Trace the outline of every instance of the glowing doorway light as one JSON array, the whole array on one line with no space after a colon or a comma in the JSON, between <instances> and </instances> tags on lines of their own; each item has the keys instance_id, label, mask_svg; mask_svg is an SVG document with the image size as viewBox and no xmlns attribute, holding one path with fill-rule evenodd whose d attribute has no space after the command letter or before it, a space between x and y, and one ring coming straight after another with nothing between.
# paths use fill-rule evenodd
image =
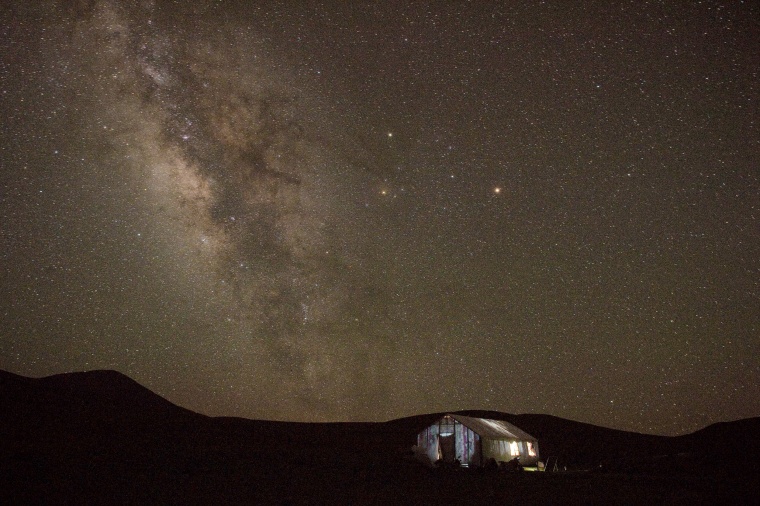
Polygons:
<instances>
[{"instance_id":1,"label":"glowing doorway light","mask_svg":"<svg viewBox=\"0 0 760 506\"><path fill-rule=\"evenodd\" d=\"M510 452L511 456L519 456L519 450L518 443L514 441L513 441L509 443L510 448Z\"/></svg>"}]
</instances>

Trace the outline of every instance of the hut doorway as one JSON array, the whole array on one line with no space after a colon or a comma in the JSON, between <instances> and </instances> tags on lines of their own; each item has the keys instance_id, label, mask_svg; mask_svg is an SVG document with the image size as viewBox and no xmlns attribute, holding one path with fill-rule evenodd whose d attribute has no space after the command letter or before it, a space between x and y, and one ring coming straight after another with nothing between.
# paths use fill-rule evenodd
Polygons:
<instances>
[{"instance_id":1,"label":"hut doorway","mask_svg":"<svg viewBox=\"0 0 760 506\"><path fill-rule=\"evenodd\" d=\"M439 435L439 447L442 460L447 463L453 463L456 457L455 444L455 434L450 434L448 435Z\"/></svg>"}]
</instances>

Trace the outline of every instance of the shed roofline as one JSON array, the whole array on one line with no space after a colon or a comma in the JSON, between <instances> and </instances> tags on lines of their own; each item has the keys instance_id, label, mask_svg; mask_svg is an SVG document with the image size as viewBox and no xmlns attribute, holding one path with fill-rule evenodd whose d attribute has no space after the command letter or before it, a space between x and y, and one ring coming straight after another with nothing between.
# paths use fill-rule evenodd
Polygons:
<instances>
[{"instance_id":1,"label":"shed roofline","mask_svg":"<svg viewBox=\"0 0 760 506\"><path fill-rule=\"evenodd\" d=\"M507 421L472 417L450 413L443 416L449 416L482 437L494 440L519 440L537 442L538 439Z\"/></svg>"}]
</instances>

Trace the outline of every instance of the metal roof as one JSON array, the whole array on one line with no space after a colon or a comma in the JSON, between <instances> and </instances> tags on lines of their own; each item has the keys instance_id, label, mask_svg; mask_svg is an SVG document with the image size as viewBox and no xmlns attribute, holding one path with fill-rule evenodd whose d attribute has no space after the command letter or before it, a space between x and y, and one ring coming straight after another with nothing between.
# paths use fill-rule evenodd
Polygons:
<instances>
[{"instance_id":1,"label":"metal roof","mask_svg":"<svg viewBox=\"0 0 760 506\"><path fill-rule=\"evenodd\" d=\"M515 426L505 421L471 417L455 414L447 414L482 437L488 439L508 439L530 441L537 441L537 439Z\"/></svg>"}]
</instances>

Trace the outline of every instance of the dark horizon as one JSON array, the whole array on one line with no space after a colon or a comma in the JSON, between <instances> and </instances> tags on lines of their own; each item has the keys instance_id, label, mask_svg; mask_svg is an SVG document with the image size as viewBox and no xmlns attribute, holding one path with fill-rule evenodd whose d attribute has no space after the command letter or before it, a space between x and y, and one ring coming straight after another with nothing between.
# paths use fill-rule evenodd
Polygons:
<instances>
[{"instance_id":1,"label":"dark horizon","mask_svg":"<svg viewBox=\"0 0 760 506\"><path fill-rule=\"evenodd\" d=\"M459 414L483 419L504 420L522 425L526 423L544 425L551 419L550 425L561 424L561 432L574 431L573 427L583 426L585 430L603 430L606 434L615 433L649 437L659 440L666 439L679 440L718 426L728 426L745 423L747 431L743 433L738 425L730 430L741 432L743 437L752 437L751 432L760 421L760 417L752 417L717 421L691 432L677 435L662 435L633 432L556 416L549 413L511 413L473 408L414 413L387 420L327 421L309 421L266 419L256 419L234 416L210 416L175 403L153 391L119 371L107 369L85 371L75 371L40 377L28 377L0 369L0 380L6 380L11 376L9 383L3 384L6 396L2 401L19 402L27 410L35 411L35 403L41 394L55 392L59 394L54 403L44 407L37 405L36 410L58 412L66 416L71 416L71 410L81 410L78 416L95 419L104 415L98 411L109 411L116 406L129 407L122 421L111 419L109 423L129 423L133 416L143 410L149 415L160 405L159 411L167 414L166 408L194 416L198 415L208 420L238 419L246 422L303 426L338 426L391 424L412 421L407 430L416 423L423 427L430 421L448 414ZM15 381L21 381L21 390L30 389L18 399L19 386ZM157 431L163 422L151 415ZM754 445L746 451L753 455ZM45 385L35 383L41 380ZM14 392L8 397L8 391Z\"/></svg>"},{"instance_id":2,"label":"dark horizon","mask_svg":"<svg viewBox=\"0 0 760 506\"><path fill-rule=\"evenodd\" d=\"M314 504L436 504L447 503L488 504L519 501L526 504L612 504L708 503L712 504L755 503L760 494L757 478L760 461L760 417L715 425L689 435L673 437L638 434L600 427L546 415L517 415L480 411L457 413L444 423L444 413L431 413L380 423L293 423L231 418L212 418L178 407L116 371L98 371L31 379L0 371L0 410L8 415L0 418L0 432L4 433L0 480L0 499L9 504L109 503L142 504ZM468 431L453 429L452 419L463 425Z\"/></svg>"},{"instance_id":3,"label":"dark horizon","mask_svg":"<svg viewBox=\"0 0 760 506\"><path fill-rule=\"evenodd\" d=\"M433 412L418 412L401 415L397 417L385 420L332 420L320 421L253 418L243 417L236 415L209 415L178 404L148 388L122 372L112 369L98 369L57 373L49 375L36 377L27 376L0 369L0 375L5 374L16 376L24 380L67 379L87 376L91 378L100 373L108 376L100 378L102 382L96 385L107 389L114 386L113 380L114 376L128 379L139 387L180 409L211 418L238 418L254 422L263 422L309 424L369 424L397 422L407 419L431 417L435 415L452 414L467 414L484 418L493 418L533 416L554 418L565 422L576 423L616 431L621 431L648 436L665 437L680 437L694 434L712 426L759 419L760 417L749 417L715 421L707 425L682 434L673 434L667 435L625 430L585 421L559 417L550 413L511 413L494 410L486 410L475 407L452 410L444 410ZM73 383L71 393L82 392L84 386Z\"/></svg>"},{"instance_id":4,"label":"dark horizon","mask_svg":"<svg viewBox=\"0 0 760 506\"><path fill-rule=\"evenodd\" d=\"M716 422L760 416L760 148L757 77L758 3L668 2L651 7L637 2L424 4L331 2L306 6L99 0L33 3L14 0L1 11L0 88L0 369L31 377L91 369L116 369L179 406L213 416L310 421L392 420L408 414L477 408L508 413L541 413L622 430L667 435L689 433Z\"/></svg>"}]
</instances>

